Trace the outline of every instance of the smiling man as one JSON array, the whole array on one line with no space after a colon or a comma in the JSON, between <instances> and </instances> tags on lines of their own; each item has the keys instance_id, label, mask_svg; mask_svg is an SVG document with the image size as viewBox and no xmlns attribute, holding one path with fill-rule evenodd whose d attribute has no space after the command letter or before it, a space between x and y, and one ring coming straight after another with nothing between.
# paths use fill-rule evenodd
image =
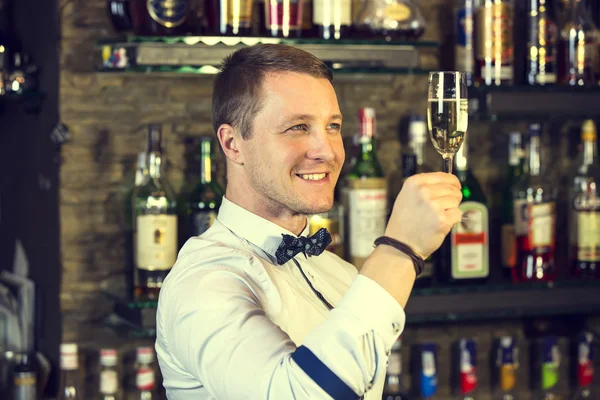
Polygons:
<instances>
[{"instance_id":1,"label":"smiling man","mask_svg":"<svg viewBox=\"0 0 600 400\"><path fill-rule=\"evenodd\" d=\"M227 163L227 190L215 224L201 236L191 238L179 252L177 262L164 282L159 296L156 349L169 400L354 399L381 399L390 348L404 329L405 308L420 262L438 248L454 224L460 221L460 184L454 175L439 173L423 174L408 178L396 200L385 234L385 243L378 245L360 270L326 250L330 237L324 229L308 239L308 216L332 208L334 188L345 158L341 134L342 119L330 71L321 61L306 52L284 45L260 45L241 49L225 60L220 73L215 79L213 99L213 124Z\"/></svg>"}]
</instances>

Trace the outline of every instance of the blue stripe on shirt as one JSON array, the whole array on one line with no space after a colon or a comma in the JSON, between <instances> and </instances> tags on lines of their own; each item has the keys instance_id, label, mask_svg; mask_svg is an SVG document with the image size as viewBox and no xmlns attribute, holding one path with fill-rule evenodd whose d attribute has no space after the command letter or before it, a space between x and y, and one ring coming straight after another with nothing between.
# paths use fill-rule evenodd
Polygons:
<instances>
[{"instance_id":1,"label":"blue stripe on shirt","mask_svg":"<svg viewBox=\"0 0 600 400\"><path fill-rule=\"evenodd\" d=\"M336 375L305 346L301 346L292 354L292 358L305 373L318 385L335 400L357 399L360 397Z\"/></svg>"}]
</instances>

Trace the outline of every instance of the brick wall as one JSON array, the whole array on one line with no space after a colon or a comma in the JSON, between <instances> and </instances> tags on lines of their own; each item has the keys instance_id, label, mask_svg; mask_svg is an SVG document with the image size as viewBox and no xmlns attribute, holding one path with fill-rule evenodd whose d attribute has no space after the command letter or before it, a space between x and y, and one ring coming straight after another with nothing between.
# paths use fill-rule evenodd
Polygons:
<instances>
[{"instance_id":1,"label":"brick wall","mask_svg":"<svg viewBox=\"0 0 600 400\"><path fill-rule=\"evenodd\" d=\"M175 76L131 74L103 74L94 72L94 47L96 40L114 35L105 12L105 0L62 0L60 10L62 33L60 64L60 118L70 129L73 138L62 149L60 201L63 278L61 293L64 340L77 340L91 359L98 348L105 345L116 345L128 354L138 342L151 345L152 341L128 341L108 333L101 322L112 307L111 301L101 292L102 287L122 291L128 271L125 267L130 251L125 232L126 222L123 207L124 180L130 179L137 152L144 150L146 123L159 123L163 125L166 142L168 175L177 190L195 170L191 155L196 149L185 145L190 139L213 134L210 122L210 101L212 80L210 76ZM344 135L348 137L356 132L356 109L371 105L377 109L380 160L394 187L398 188L398 157L406 138L402 122L408 113L425 113L427 76L377 76L337 76L335 85L342 112L346 115ZM472 151L470 162L483 186L491 205L492 224L498 220L499 190L506 164L507 132L514 128L525 129L524 125L472 123L469 132ZM475 336L480 343L480 363L486 362L492 337L505 333L525 338L524 325L519 321L500 321L495 323L443 324L407 328L404 338L407 344L427 339L441 344L440 377L442 399L448 397L449 361L447 354L450 343L462 335ZM544 157L555 159L550 172L556 181L566 182L564 173L570 166L569 155L573 155L574 147L569 140L570 131L567 127L554 132L545 138ZM425 39L442 40L451 28L447 10L439 7L448 3L443 0L421 0L422 7L429 24ZM482 377L482 398L488 398L488 368L484 366ZM429 145L426 157L437 167L439 157ZM498 240L492 239L492 259L497 259ZM424 57L425 65L436 66L436 57ZM520 384L524 389L527 375L524 368Z\"/></svg>"}]
</instances>

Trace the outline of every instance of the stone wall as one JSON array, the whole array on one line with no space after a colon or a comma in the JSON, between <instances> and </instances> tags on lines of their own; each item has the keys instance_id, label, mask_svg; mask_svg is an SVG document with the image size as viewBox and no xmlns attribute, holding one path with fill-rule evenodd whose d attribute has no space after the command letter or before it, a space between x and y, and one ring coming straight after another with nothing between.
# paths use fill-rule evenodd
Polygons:
<instances>
[{"instance_id":1,"label":"stone wall","mask_svg":"<svg viewBox=\"0 0 600 400\"><path fill-rule=\"evenodd\" d=\"M211 76L176 76L94 72L95 40L114 36L105 11L105 0L62 0L60 8L62 39L60 61L60 118L70 129L72 137L62 148L60 203L63 280L61 292L64 340L77 340L90 360L100 346L115 345L128 355L138 343L152 344L151 340L129 341L109 333L102 325L102 321L112 308L112 301L102 293L102 287L123 291L130 251L125 232L127 225L123 207L123 194L132 175L137 153L144 150L147 123L163 124L166 143L168 177L177 189L196 171L193 159L194 149L188 143L202 135L213 135L210 120ZM357 130L356 112L361 106L376 107L379 156L393 187L398 188L398 161L406 135L403 122L409 113L425 114L427 81L426 75L337 76L335 85L342 112L345 116L344 135L349 139ZM492 338L506 332L525 339L525 325L520 321L500 321L493 323L451 323L414 327L408 326L404 336L406 345L425 339L437 341L441 346L440 372L441 398L449 397L449 344L461 336L475 336L480 343L482 398L489 398L489 376L486 364ZM507 132L513 129L525 129L524 125L471 123L469 133L472 150L470 162L490 201L493 227L492 259L498 259L497 221L499 217L500 187L506 167ZM563 185L574 149L569 140L570 129L556 129L545 139L544 156L559 161L547 164L554 181ZM446 40L451 27L446 0L421 0L422 8L429 23L425 39ZM441 168L439 157L429 145L426 157L435 168ZM525 391L528 373L523 367L520 385ZM425 57L424 64L435 67L436 57ZM222 164L219 158L220 179L223 183ZM92 373L95 361L90 361Z\"/></svg>"}]
</instances>

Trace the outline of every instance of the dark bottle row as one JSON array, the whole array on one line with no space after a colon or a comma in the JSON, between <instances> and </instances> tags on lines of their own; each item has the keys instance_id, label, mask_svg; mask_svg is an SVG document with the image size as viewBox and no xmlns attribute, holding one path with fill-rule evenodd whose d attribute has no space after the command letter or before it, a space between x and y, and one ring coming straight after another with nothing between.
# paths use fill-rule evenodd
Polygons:
<instances>
[{"instance_id":1,"label":"dark bottle row","mask_svg":"<svg viewBox=\"0 0 600 400\"><path fill-rule=\"evenodd\" d=\"M119 31L131 31L137 35L163 36L170 35L241 36L304 37L332 40L348 37L399 39L416 39L424 33L425 24L415 0L372 0L368 1L346 0L323 1L319 0L204 0L200 1L188 0L155 1L145 0L108 0L109 14L114 27Z\"/></svg>"}]
</instances>

